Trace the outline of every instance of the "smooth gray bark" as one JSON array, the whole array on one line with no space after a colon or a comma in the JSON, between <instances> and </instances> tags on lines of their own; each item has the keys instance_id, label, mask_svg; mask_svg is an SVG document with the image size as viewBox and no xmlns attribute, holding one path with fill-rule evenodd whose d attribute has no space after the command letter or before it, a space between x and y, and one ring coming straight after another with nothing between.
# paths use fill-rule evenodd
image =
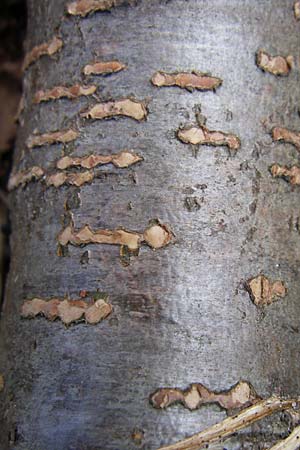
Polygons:
<instances>
[{"instance_id":1,"label":"smooth gray bark","mask_svg":"<svg viewBox=\"0 0 300 450\"><path fill-rule=\"evenodd\" d=\"M268 169L274 163L292 165L298 162L297 150L289 144L273 143L261 120L268 118L274 124L300 130L298 110L300 102L299 73L300 24L294 19L291 0L254 1L238 0L141 0L136 7L117 7L110 13L97 13L84 19L64 17L64 0L30 0L27 49L48 40L58 33L65 43L62 51L54 58L44 57L28 69L25 78L26 107L19 130L14 167L19 169L37 165L48 168L63 154L108 153L131 147L144 157L144 162L123 171L104 165L99 178L81 188L67 187L46 189L41 183L33 183L12 193L11 267L1 321L1 370L5 378L5 390L0 394L2 415L0 442L2 450L123 450L138 448L131 436L134 429L144 430L144 440L139 448L152 449L176 441L224 418L226 414L215 405L191 412L179 405L163 411L156 410L148 403L149 394L159 387L186 387L192 382L200 382L215 390L227 389L241 379L249 380L262 397L272 394L299 395L299 318L300 314L299 261L300 239L296 224L299 213L299 190L282 180L272 178ZM108 77L91 77L90 82L98 84L101 99L117 98L132 95L150 100L148 121L140 123L127 119L88 122L79 118L79 112L93 103L94 99L62 100L40 105L31 104L35 90L83 81L82 66L95 59L118 59L129 65L127 70ZM176 235L176 243L156 252L145 246L127 268L120 264L118 246L92 245L82 248L70 246L68 256L58 258L56 237L62 228L66 200L71 208L76 229L87 223L93 228L144 230L150 219L158 218L169 225ZM74 299L82 289L106 291L115 310L110 319L95 326L79 324L66 328L60 321L50 322L44 319L22 320L19 313L22 300L36 296L44 298L69 295ZM175 132L179 125L194 121L194 108L200 103L210 129L236 133L243 143L236 156L229 156L226 147L200 147L196 158L191 148L176 139ZM156 88L148 81L156 70L175 71L193 69L210 72L224 80L217 92L190 92L176 88ZM284 280L289 295L262 311L253 304L244 288L244 281L262 272L273 280ZM258 449L275 441L286 428L277 417L253 427L223 445L231 449L247 448ZM65 128L77 124L82 135L73 145L55 145L27 151L24 140L36 129L43 132ZM288 77L278 78L262 72L255 66L255 53L260 47L272 54L295 55L296 66ZM197 197L202 208L190 211L186 206L186 197ZM88 263L82 264L82 254L89 250Z\"/></svg>"}]
</instances>

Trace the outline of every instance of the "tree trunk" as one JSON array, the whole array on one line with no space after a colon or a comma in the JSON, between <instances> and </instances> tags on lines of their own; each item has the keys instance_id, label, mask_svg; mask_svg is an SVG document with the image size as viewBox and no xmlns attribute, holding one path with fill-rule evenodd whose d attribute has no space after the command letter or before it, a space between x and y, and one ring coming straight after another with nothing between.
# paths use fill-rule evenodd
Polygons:
<instances>
[{"instance_id":1,"label":"tree trunk","mask_svg":"<svg viewBox=\"0 0 300 450\"><path fill-rule=\"evenodd\" d=\"M64 42L60 52L40 58L28 67L24 78L25 108L21 116L14 161L14 172L38 166L50 173L61 156L109 155L130 148L144 160L125 169L106 164L96 168L94 181L80 186L47 187L42 179L20 186L11 193L11 264L1 322L1 372L6 382L1 397L1 449L34 450L93 450L154 449L181 439L223 419L227 413L214 403L192 411L180 405L155 410L148 397L159 387L187 388L191 383L201 383L213 391L225 391L242 379L250 382L261 397L277 394L296 397L300 392L299 361L299 292L299 188L283 179L272 177L269 168L274 163L291 167L299 161L296 147L288 143L273 142L269 132L275 125L299 130L299 24L294 17L292 0L253 1L239 0L139 0L136 5L121 5L83 17L67 16L65 0L29 0L27 51L57 35ZM77 298L99 291L106 293L113 308L111 315L95 326L81 321L66 327L61 320L50 321L42 316L29 320L20 316L21 306L26 299ZM143 243L133 255L123 246L106 244L71 245L58 249L58 235L72 220L77 231L87 223L92 230L122 228L142 234L152 220L158 220L174 233L169 244L155 250ZM242 145L235 153L222 146L190 146L179 140L177 129L195 121L195 113L203 126L199 104L208 128L238 135ZM246 429L226 442L226 449L267 448L288 430L278 415ZM208 72L224 81L214 92L155 86L150 81L155 71L175 72L193 70ZM147 101L148 119L140 122L126 116L93 121L80 115L98 102L130 97ZM288 291L284 298L263 307L255 305L244 286L261 273L272 281L281 280ZM32 99L38 90L79 83L98 86L97 97L52 100L35 105ZM289 76L279 77L258 68L254 56L260 48L272 55L295 56ZM79 130L80 136L71 143L28 148L25 143L30 135L68 129ZM83 75L83 67L92 61L122 61L128 68L109 76Z\"/></svg>"}]
</instances>

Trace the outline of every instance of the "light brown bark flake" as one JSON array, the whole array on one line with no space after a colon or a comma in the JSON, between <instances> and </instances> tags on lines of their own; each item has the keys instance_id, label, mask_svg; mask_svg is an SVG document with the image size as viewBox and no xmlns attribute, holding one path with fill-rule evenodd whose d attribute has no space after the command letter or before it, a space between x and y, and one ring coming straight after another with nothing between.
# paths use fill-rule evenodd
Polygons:
<instances>
[{"instance_id":1,"label":"light brown bark flake","mask_svg":"<svg viewBox=\"0 0 300 450\"><path fill-rule=\"evenodd\" d=\"M25 301L21 308L21 316L24 318L32 318L41 315L51 321L52 321L58 318L66 325L83 320L90 324L96 324L110 315L113 309L112 306L103 299L99 299L95 301L88 301L80 299L79 300L57 299L46 300L35 298L34 299Z\"/></svg>"},{"instance_id":2,"label":"light brown bark flake","mask_svg":"<svg viewBox=\"0 0 300 450\"><path fill-rule=\"evenodd\" d=\"M138 121L142 121L146 119L148 112L145 103L141 101L135 99L127 98L123 99L95 104L91 109L84 113L82 113L82 117L90 119L103 119L110 118L116 116L123 116L132 118Z\"/></svg>"},{"instance_id":3,"label":"light brown bark flake","mask_svg":"<svg viewBox=\"0 0 300 450\"><path fill-rule=\"evenodd\" d=\"M175 403L180 403L190 410L194 410L204 405L214 403L218 403L220 407L227 410L231 410L251 405L260 400L251 384L245 381L241 381L227 391L219 393L211 391L200 383L191 384L185 391L177 388L165 388L159 389L150 396L150 401L153 406L160 409L166 408Z\"/></svg>"},{"instance_id":4,"label":"light brown bark flake","mask_svg":"<svg viewBox=\"0 0 300 450\"><path fill-rule=\"evenodd\" d=\"M11 174L9 179L8 186L8 190L12 190L20 186L23 186L33 180L38 180L42 178L44 174L44 170L38 166L34 166L27 170L24 170L14 173Z\"/></svg>"},{"instance_id":5,"label":"light brown bark flake","mask_svg":"<svg viewBox=\"0 0 300 450\"><path fill-rule=\"evenodd\" d=\"M128 4L135 4L135 0L79 0L71 2L67 6L67 10L68 14L73 15L78 15L84 17L91 13L98 11L108 11L115 7Z\"/></svg>"},{"instance_id":6,"label":"light brown bark flake","mask_svg":"<svg viewBox=\"0 0 300 450\"><path fill-rule=\"evenodd\" d=\"M177 135L178 139L187 144L200 145L226 146L231 150L236 151L239 149L241 144L239 139L236 135L219 131L214 131L210 130L203 125L188 125L188 126L181 128L177 131Z\"/></svg>"},{"instance_id":7,"label":"light brown bark flake","mask_svg":"<svg viewBox=\"0 0 300 450\"><path fill-rule=\"evenodd\" d=\"M125 69L126 69L126 65L121 62L114 60L112 61L102 61L91 63L87 65L83 68L83 71L84 75L108 75L114 73L116 73Z\"/></svg>"},{"instance_id":8,"label":"light brown bark flake","mask_svg":"<svg viewBox=\"0 0 300 450\"><path fill-rule=\"evenodd\" d=\"M64 130L46 133L38 135L33 135L28 138L26 142L28 148L31 148L39 146L56 144L57 143L64 143L62 144L68 143L74 140L79 137L79 132L75 130L71 129L66 129L68 130Z\"/></svg>"},{"instance_id":9,"label":"light brown bark flake","mask_svg":"<svg viewBox=\"0 0 300 450\"><path fill-rule=\"evenodd\" d=\"M256 306L264 306L269 305L280 298L286 297L287 290L283 282L279 281L271 282L268 278L263 275L258 275L258 276L247 281L246 286L249 293L251 299Z\"/></svg>"},{"instance_id":10,"label":"light brown bark flake","mask_svg":"<svg viewBox=\"0 0 300 450\"><path fill-rule=\"evenodd\" d=\"M64 98L73 99L82 96L88 96L93 94L97 91L97 86L93 85L88 86L84 86L77 84L70 87L64 86L57 86L51 89L47 90L41 90L36 93L34 97L34 103L46 102L52 100L60 99L66 97Z\"/></svg>"},{"instance_id":11,"label":"light brown bark flake","mask_svg":"<svg viewBox=\"0 0 300 450\"><path fill-rule=\"evenodd\" d=\"M66 227L58 236L58 243L63 246L70 244L75 245L92 244L107 244L124 246L131 251L135 251L139 249L142 243L144 242L154 249L158 249L166 246L171 242L173 235L167 226L156 221L146 229L144 233L133 232L122 229L110 230L104 229L93 231L88 224L86 225L78 231L75 230L73 223Z\"/></svg>"},{"instance_id":12,"label":"light brown bark flake","mask_svg":"<svg viewBox=\"0 0 300 450\"><path fill-rule=\"evenodd\" d=\"M283 127L274 127L272 130L272 137L274 141L282 141L294 145L299 152L300 152L300 132L296 132Z\"/></svg>"},{"instance_id":13,"label":"light brown bark flake","mask_svg":"<svg viewBox=\"0 0 300 450\"><path fill-rule=\"evenodd\" d=\"M294 6L294 13L296 20L300 20L300 1L295 1Z\"/></svg>"},{"instance_id":14,"label":"light brown bark flake","mask_svg":"<svg viewBox=\"0 0 300 450\"><path fill-rule=\"evenodd\" d=\"M29 66L35 62L42 56L46 55L51 56L57 52L61 49L63 45L63 41L57 37L56 36L50 41L34 47L30 52L25 55L23 66L23 70L26 70Z\"/></svg>"},{"instance_id":15,"label":"light brown bark flake","mask_svg":"<svg viewBox=\"0 0 300 450\"><path fill-rule=\"evenodd\" d=\"M68 156L64 157L57 161L56 167L62 170L66 169L70 167L78 166L89 169L95 168L96 166L101 165L112 163L118 168L126 168L143 160L143 158L136 154L132 151L124 150L116 154L110 155L98 155L92 154L87 156L81 157L72 157Z\"/></svg>"},{"instance_id":16,"label":"light brown bark flake","mask_svg":"<svg viewBox=\"0 0 300 450\"><path fill-rule=\"evenodd\" d=\"M222 84L222 80L219 78L213 77L209 75L196 72L190 72L168 73L158 71L152 76L151 80L152 84L158 87L167 86L177 86L181 88L193 91L194 89L203 91L210 90L214 90Z\"/></svg>"},{"instance_id":17,"label":"light brown bark flake","mask_svg":"<svg viewBox=\"0 0 300 450\"><path fill-rule=\"evenodd\" d=\"M272 56L262 50L259 50L256 55L256 63L259 68L274 75L281 76L287 76L289 73L291 68L290 63L290 59L279 55L275 56Z\"/></svg>"},{"instance_id":18,"label":"light brown bark flake","mask_svg":"<svg viewBox=\"0 0 300 450\"><path fill-rule=\"evenodd\" d=\"M300 185L300 167L299 167L295 165L289 168L285 166L281 166L277 164L275 164L271 166L270 171L272 176L276 178L279 177L284 179L293 185Z\"/></svg>"},{"instance_id":19,"label":"light brown bark flake","mask_svg":"<svg viewBox=\"0 0 300 450\"><path fill-rule=\"evenodd\" d=\"M53 186L57 188L65 184L79 187L84 184L89 183L94 179L95 175L93 171L87 170L88 171L72 173L64 172L57 172L53 174L49 175L45 178L47 186Z\"/></svg>"},{"instance_id":20,"label":"light brown bark flake","mask_svg":"<svg viewBox=\"0 0 300 450\"><path fill-rule=\"evenodd\" d=\"M85 319L87 323L92 324L96 324L107 317L107 316L111 314L112 310L112 306L106 302L102 299L100 299L94 302L96 303L85 311Z\"/></svg>"}]
</instances>

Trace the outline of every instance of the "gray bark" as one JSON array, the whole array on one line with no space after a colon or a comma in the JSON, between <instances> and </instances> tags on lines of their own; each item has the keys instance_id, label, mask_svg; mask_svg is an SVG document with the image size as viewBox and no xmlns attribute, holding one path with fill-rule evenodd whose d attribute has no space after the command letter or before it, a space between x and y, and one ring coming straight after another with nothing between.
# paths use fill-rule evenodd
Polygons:
<instances>
[{"instance_id":1,"label":"gray bark","mask_svg":"<svg viewBox=\"0 0 300 450\"><path fill-rule=\"evenodd\" d=\"M12 193L11 266L1 321L1 370L5 379L5 388L1 395L1 449L32 450L118 450L138 448L131 436L135 429L143 430L144 438L140 448L151 449L176 441L224 418L226 413L214 404L191 412L178 405L162 411L149 405L149 395L159 387L186 387L192 382L200 382L215 390L227 389L241 379L250 381L261 396L274 394L299 395L299 318L300 314L299 261L300 237L295 225L299 212L299 190L282 180L272 178L268 169L272 163L292 165L298 162L297 150L289 144L273 143L261 121L268 118L275 124L299 130L299 25L294 18L291 0L254 1L238 0L140 1L136 7L117 7L109 13L96 13L84 19L64 17L64 0L29 0L28 50L59 33L65 43L62 51L53 58L43 57L28 69L24 80L26 105L18 135L14 165L19 169L36 165L48 168L63 154L109 153L132 147L145 158L141 164L122 170L103 165L99 178L81 188L67 187L45 189L42 183L33 183ZM90 77L91 82L98 84L101 99L117 98L132 95L150 100L148 121L140 123L130 119L87 121L79 118L79 112L93 103L93 99L63 100L35 106L31 99L36 90L82 81L82 66L97 59L118 59L129 65L127 70L108 77ZM176 243L156 252L145 246L127 268L120 263L118 246L90 245L84 248L70 246L68 256L58 258L56 237L62 228L65 201L70 205L76 229L87 223L93 228L144 230L150 219L158 218L169 225L176 235ZM24 299L34 297L77 296L81 289L107 292L115 311L110 319L95 326L79 324L66 328L60 321L50 322L44 319L21 320L19 310ZM242 146L235 156L229 156L226 147L201 146L195 158L191 148L177 140L175 133L180 124L194 121L194 107L200 103L210 129L232 132L240 137ZM149 80L156 70L169 72L192 69L209 72L223 79L223 85L215 92L189 92L176 87L156 89ZM244 288L244 281L260 273L285 282L289 295L262 311L253 304ZM277 416L252 427L224 444L229 449L247 448L258 449L275 441L286 429ZM43 132L66 128L77 124L82 136L73 144L26 150L25 139L36 129ZM258 69L255 64L255 53L260 47L273 54L294 55L298 61L288 77L277 78ZM202 208L190 211L186 206L186 197L198 197ZM82 264L82 254L89 250L88 263Z\"/></svg>"}]
</instances>

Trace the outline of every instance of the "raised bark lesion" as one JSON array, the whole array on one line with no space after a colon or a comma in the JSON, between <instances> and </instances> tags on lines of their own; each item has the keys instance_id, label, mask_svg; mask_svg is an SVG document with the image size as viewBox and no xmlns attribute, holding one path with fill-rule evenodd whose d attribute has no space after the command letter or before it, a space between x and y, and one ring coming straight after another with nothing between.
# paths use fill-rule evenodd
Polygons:
<instances>
[{"instance_id":1,"label":"raised bark lesion","mask_svg":"<svg viewBox=\"0 0 300 450\"><path fill-rule=\"evenodd\" d=\"M43 43L34 47L31 51L26 54L24 59L23 66L23 70L26 70L29 66L35 62L41 57L45 55L51 56L57 52L60 51L63 46L63 41L55 35L49 42Z\"/></svg>"},{"instance_id":2,"label":"raised bark lesion","mask_svg":"<svg viewBox=\"0 0 300 450\"><path fill-rule=\"evenodd\" d=\"M264 71L272 74L278 76L286 76L290 73L291 67L291 56L286 57L279 55L273 56L269 54L263 50L259 50L256 54L256 63L258 67Z\"/></svg>"},{"instance_id":3,"label":"raised bark lesion","mask_svg":"<svg viewBox=\"0 0 300 450\"><path fill-rule=\"evenodd\" d=\"M44 175L44 171L41 167L37 166L34 166L29 169L19 171L11 174L9 179L8 186L8 190L12 190L20 186L24 186L28 183L32 181L41 179Z\"/></svg>"},{"instance_id":4,"label":"raised bark lesion","mask_svg":"<svg viewBox=\"0 0 300 450\"><path fill-rule=\"evenodd\" d=\"M246 288L249 293L251 299L256 306L266 306L271 304L275 301L286 296L287 290L283 282L278 280L273 282L263 275L259 275L256 277L251 279L246 282Z\"/></svg>"},{"instance_id":5,"label":"raised bark lesion","mask_svg":"<svg viewBox=\"0 0 300 450\"><path fill-rule=\"evenodd\" d=\"M50 145L58 143L62 143L65 144L75 140L79 137L79 131L72 129L49 132L41 134L32 135L27 139L26 144L28 148L39 147L39 146Z\"/></svg>"},{"instance_id":6,"label":"raised bark lesion","mask_svg":"<svg viewBox=\"0 0 300 450\"><path fill-rule=\"evenodd\" d=\"M214 77L208 74L195 71L189 72L183 72L169 73L158 71L152 76L151 81L153 85L159 87L164 87L175 86L186 89L190 91L197 90L203 91L210 90L216 90L222 84L222 80L220 78Z\"/></svg>"},{"instance_id":7,"label":"raised bark lesion","mask_svg":"<svg viewBox=\"0 0 300 450\"><path fill-rule=\"evenodd\" d=\"M210 130L204 125L196 124L192 125L187 125L181 128L177 131L177 135L178 139L184 143L195 145L227 146L230 150L237 151L240 147L241 143L239 138L235 135L230 133L226 133L222 131L216 131Z\"/></svg>"},{"instance_id":8,"label":"raised bark lesion","mask_svg":"<svg viewBox=\"0 0 300 450\"><path fill-rule=\"evenodd\" d=\"M300 185L300 167L299 167L295 165L291 167L283 166L282 166L278 164L275 164L270 167L270 171L271 175L275 178L282 178L287 181L292 185Z\"/></svg>"},{"instance_id":9,"label":"raised bark lesion","mask_svg":"<svg viewBox=\"0 0 300 450\"><path fill-rule=\"evenodd\" d=\"M77 1L70 2L67 6L67 10L68 14L73 15L78 15L84 17L91 13L98 11L108 11L115 7L126 5L135 5L137 0L75 0Z\"/></svg>"},{"instance_id":10,"label":"raised bark lesion","mask_svg":"<svg viewBox=\"0 0 300 450\"><path fill-rule=\"evenodd\" d=\"M286 143L289 143L295 146L298 151L300 152L300 132L298 132L288 129L284 127L274 127L271 132L273 140L276 141L282 141Z\"/></svg>"},{"instance_id":11,"label":"raised bark lesion","mask_svg":"<svg viewBox=\"0 0 300 450\"><path fill-rule=\"evenodd\" d=\"M141 121L145 120L148 114L147 106L145 102L138 100L134 98L124 98L120 99L106 102L96 104L91 108L87 111L82 113L81 116L88 119L106 119L111 118L117 116L122 116L131 118L137 121Z\"/></svg>"},{"instance_id":12,"label":"raised bark lesion","mask_svg":"<svg viewBox=\"0 0 300 450\"><path fill-rule=\"evenodd\" d=\"M34 166L28 169L22 170L11 174L8 184L8 189L11 190L18 188L20 186L24 186L32 181L37 181L39 180L45 182L46 186L50 186L59 187L65 184L80 186L86 183L90 183L97 175L93 170L89 170L72 172L65 170L74 167L79 167L87 169L93 169L98 166L111 163L117 168L127 168L143 160L143 158L132 151L124 150L116 154L108 155L98 155L92 154L82 157L73 157L67 156L63 157L56 162L56 166L59 171L52 173L48 173L42 168L38 166Z\"/></svg>"},{"instance_id":13,"label":"raised bark lesion","mask_svg":"<svg viewBox=\"0 0 300 450\"><path fill-rule=\"evenodd\" d=\"M168 407L173 404L180 403L187 408L191 410L195 410L204 405L216 403L222 408L226 410L232 410L250 405L260 400L260 397L259 397L250 383L245 381L240 381L227 391L219 392L215 392L210 390L200 383L194 383L184 390L177 388L161 388L154 392L150 397L150 403L156 408L163 409Z\"/></svg>"},{"instance_id":14,"label":"raised bark lesion","mask_svg":"<svg viewBox=\"0 0 300 450\"><path fill-rule=\"evenodd\" d=\"M87 86L76 84L72 86L56 86L50 89L46 90L41 90L37 92L34 96L34 103L38 104L39 103L64 98L73 99L82 96L89 96L95 93L98 87L94 85Z\"/></svg>"},{"instance_id":15,"label":"raised bark lesion","mask_svg":"<svg viewBox=\"0 0 300 450\"><path fill-rule=\"evenodd\" d=\"M118 168L126 168L139 162L143 160L143 158L131 150L124 150L116 154L108 155L101 155L91 154L87 156L81 157L74 157L66 156L57 161L56 166L59 169L66 169L74 166L78 166L89 169L93 168L97 166L111 163Z\"/></svg>"},{"instance_id":16,"label":"raised bark lesion","mask_svg":"<svg viewBox=\"0 0 300 450\"><path fill-rule=\"evenodd\" d=\"M76 300L53 298L49 300L48 299L34 298L30 300L25 300L21 308L21 316L24 318L34 318L38 316L42 316L51 321L59 319L66 325L70 325L72 323L77 323L84 320L87 323L92 324L96 324L98 323L110 315L113 309L111 305L107 301L107 295L105 298L89 301L81 299Z\"/></svg>"},{"instance_id":17,"label":"raised bark lesion","mask_svg":"<svg viewBox=\"0 0 300 450\"><path fill-rule=\"evenodd\" d=\"M126 230L122 228L111 230L106 229L92 230L88 224L78 230L76 230L72 221L67 227L62 230L57 239L60 246L65 247L70 244L77 246L89 244L102 244L119 245L121 248L121 257L124 248L128 249L128 251L137 254L140 246L144 243L155 250L167 246L172 240L174 235L168 226L156 219L150 221L148 226L144 232L140 233Z\"/></svg>"},{"instance_id":18,"label":"raised bark lesion","mask_svg":"<svg viewBox=\"0 0 300 450\"><path fill-rule=\"evenodd\" d=\"M119 61L115 60L111 61L100 61L91 63L84 66L83 71L84 75L110 75L110 74L119 72L127 68L127 66L123 63Z\"/></svg>"},{"instance_id":19,"label":"raised bark lesion","mask_svg":"<svg viewBox=\"0 0 300 450\"><path fill-rule=\"evenodd\" d=\"M294 13L296 20L300 20L300 1L295 1L294 6Z\"/></svg>"}]
</instances>

